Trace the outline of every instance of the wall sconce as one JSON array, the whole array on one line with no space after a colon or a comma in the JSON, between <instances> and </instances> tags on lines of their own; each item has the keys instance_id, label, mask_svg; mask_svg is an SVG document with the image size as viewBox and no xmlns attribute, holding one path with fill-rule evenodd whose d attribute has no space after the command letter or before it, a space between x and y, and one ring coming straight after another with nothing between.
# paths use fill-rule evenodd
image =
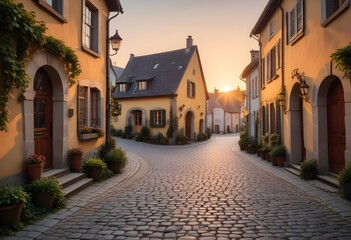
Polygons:
<instances>
[{"instance_id":1,"label":"wall sconce","mask_svg":"<svg viewBox=\"0 0 351 240\"><path fill-rule=\"evenodd\" d=\"M283 113L286 114L287 114L286 108L285 93L286 92L281 91L283 92L280 92L276 98L277 103L279 104L282 109Z\"/></svg>"},{"instance_id":2,"label":"wall sconce","mask_svg":"<svg viewBox=\"0 0 351 240\"><path fill-rule=\"evenodd\" d=\"M182 112L185 106L184 103L183 105L179 107L179 110Z\"/></svg>"},{"instance_id":3,"label":"wall sconce","mask_svg":"<svg viewBox=\"0 0 351 240\"><path fill-rule=\"evenodd\" d=\"M202 106L198 105L197 109L201 109L199 108Z\"/></svg>"},{"instance_id":4,"label":"wall sconce","mask_svg":"<svg viewBox=\"0 0 351 240\"><path fill-rule=\"evenodd\" d=\"M309 86L303 78L301 74L298 72L298 68L297 68L293 70L292 74L292 78L296 77L300 84L300 88L301 94L300 96L304 101L309 102Z\"/></svg>"},{"instance_id":5,"label":"wall sconce","mask_svg":"<svg viewBox=\"0 0 351 240\"><path fill-rule=\"evenodd\" d=\"M116 52L109 56L113 56L116 55L120 47L121 43L123 39L119 36L118 31L117 29L116 32L112 37L109 38L109 39L111 43L112 49Z\"/></svg>"},{"instance_id":6,"label":"wall sconce","mask_svg":"<svg viewBox=\"0 0 351 240\"><path fill-rule=\"evenodd\" d=\"M180 114L179 118L182 118L182 114Z\"/></svg>"},{"instance_id":7,"label":"wall sconce","mask_svg":"<svg viewBox=\"0 0 351 240\"><path fill-rule=\"evenodd\" d=\"M74 109L72 108L71 107L68 111L68 113L69 117L73 117L74 113Z\"/></svg>"},{"instance_id":8,"label":"wall sconce","mask_svg":"<svg viewBox=\"0 0 351 240\"><path fill-rule=\"evenodd\" d=\"M204 113L202 112L201 111L200 116L203 116Z\"/></svg>"},{"instance_id":9,"label":"wall sconce","mask_svg":"<svg viewBox=\"0 0 351 240\"><path fill-rule=\"evenodd\" d=\"M122 111L121 106L122 108L121 104L116 101L115 101L111 104L112 106L112 115L113 117L117 117L117 116L121 115L121 109Z\"/></svg>"}]
</instances>

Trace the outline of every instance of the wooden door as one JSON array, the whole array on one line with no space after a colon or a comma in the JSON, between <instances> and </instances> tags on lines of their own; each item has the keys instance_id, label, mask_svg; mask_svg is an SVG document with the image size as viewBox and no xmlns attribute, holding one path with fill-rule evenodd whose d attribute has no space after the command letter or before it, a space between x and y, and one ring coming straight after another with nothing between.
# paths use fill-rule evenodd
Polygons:
<instances>
[{"instance_id":1,"label":"wooden door","mask_svg":"<svg viewBox=\"0 0 351 240\"><path fill-rule=\"evenodd\" d=\"M345 166L345 162L344 153L346 145L345 132L345 114L344 93L342 85L339 79L335 79L330 88L328 94L328 102L327 106L328 118L328 147L329 169L330 172L338 174Z\"/></svg>"},{"instance_id":2,"label":"wooden door","mask_svg":"<svg viewBox=\"0 0 351 240\"><path fill-rule=\"evenodd\" d=\"M136 110L135 112L134 110L134 134L139 133L141 132L142 124L142 112L140 110Z\"/></svg>"},{"instance_id":3,"label":"wooden door","mask_svg":"<svg viewBox=\"0 0 351 240\"><path fill-rule=\"evenodd\" d=\"M301 146L300 144L301 152L301 157L300 161L302 161L306 160L306 151L304 137L304 124L303 117L304 119L303 110L303 100L300 96L299 100L299 104L300 108L299 107L300 119L300 140Z\"/></svg>"},{"instance_id":4,"label":"wooden door","mask_svg":"<svg viewBox=\"0 0 351 240\"><path fill-rule=\"evenodd\" d=\"M47 73L43 70L39 69L35 76L34 83L34 89L36 93L34 100L34 133L35 149L35 153L43 155L46 157L46 163L43 169L49 169L53 167L52 152L52 107L52 91L51 82L49 77Z\"/></svg>"},{"instance_id":5,"label":"wooden door","mask_svg":"<svg viewBox=\"0 0 351 240\"><path fill-rule=\"evenodd\" d=\"M185 132L187 138L192 138L192 112L188 112L186 115Z\"/></svg>"}]
</instances>

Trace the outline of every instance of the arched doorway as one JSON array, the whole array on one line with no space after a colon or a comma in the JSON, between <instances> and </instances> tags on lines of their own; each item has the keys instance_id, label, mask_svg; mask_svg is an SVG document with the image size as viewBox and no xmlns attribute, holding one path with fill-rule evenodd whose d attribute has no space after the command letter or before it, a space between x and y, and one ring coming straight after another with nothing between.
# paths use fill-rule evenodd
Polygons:
<instances>
[{"instance_id":1,"label":"arched doorway","mask_svg":"<svg viewBox=\"0 0 351 240\"><path fill-rule=\"evenodd\" d=\"M193 128L193 114L190 110L189 112L187 112L185 119L186 123L185 121L185 133L187 138L192 138Z\"/></svg>"},{"instance_id":2,"label":"arched doorway","mask_svg":"<svg viewBox=\"0 0 351 240\"><path fill-rule=\"evenodd\" d=\"M329 170L331 172L337 174L345 167L345 159L344 154L346 146L345 129L345 110L344 93L342 85L339 79L334 79L329 88L328 94L327 105L328 136L328 148Z\"/></svg>"},{"instance_id":3,"label":"arched doorway","mask_svg":"<svg viewBox=\"0 0 351 240\"><path fill-rule=\"evenodd\" d=\"M46 161L44 169L48 169L53 167L53 156L52 119L53 112L52 91L52 87L51 80L48 73L44 69L40 68L37 72L34 79L34 85L35 97L33 102L34 104L34 135L35 153L43 155L46 157Z\"/></svg>"}]
</instances>

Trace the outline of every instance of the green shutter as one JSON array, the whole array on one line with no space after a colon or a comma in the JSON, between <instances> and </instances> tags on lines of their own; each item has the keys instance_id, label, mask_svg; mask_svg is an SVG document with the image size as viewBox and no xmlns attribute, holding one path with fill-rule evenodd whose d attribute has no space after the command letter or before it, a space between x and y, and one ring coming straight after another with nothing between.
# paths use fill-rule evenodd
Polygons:
<instances>
[{"instance_id":1,"label":"green shutter","mask_svg":"<svg viewBox=\"0 0 351 240\"><path fill-rule=\"evenodd\" d=\"M165 127L166 125L166 110L162 110L161 112L162 120L161 127Z\"/></svg>"},{"instance_id":2,"label":"green shutter","mask_svg":"<svg viewBox=\"0 0 351 240\"><path fill-rule=\"evenodd\" d=\"M150 110L150 127L154 127L154 111L152 110Z\"/></svg>"}]
</instances>

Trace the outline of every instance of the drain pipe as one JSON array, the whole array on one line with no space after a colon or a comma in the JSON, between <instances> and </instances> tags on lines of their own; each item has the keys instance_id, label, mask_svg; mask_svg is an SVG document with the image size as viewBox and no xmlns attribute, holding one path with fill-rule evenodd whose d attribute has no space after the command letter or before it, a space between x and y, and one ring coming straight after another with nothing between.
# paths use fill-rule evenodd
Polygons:
<instances>
[{"instance_id":1,"label":"drain pipe","mask_svg":"<svg viewBox=\"0 0 351 240\"><path fill-rule=\"evenodd\" d=\"M284 55L285 57L284 48L285 39L284 36L285 36L284 29L285 24L284 23L284 15L285 15L283 7L281 5L281 0L278 0L278 5L281 11L282 24L282 28L281 45L280 43L281 51L281 80L282 84L281 86L281 90L284 94L284 98L286 94L285 89L285 76L284 69L285 71L285 66ZM284 115L285 115L283 111L282 110L280 114L281 116L281 141L283 145L284 143ZM286 102L286 97L285 99L285 104Z\"/></svg>"}]
</instances>

